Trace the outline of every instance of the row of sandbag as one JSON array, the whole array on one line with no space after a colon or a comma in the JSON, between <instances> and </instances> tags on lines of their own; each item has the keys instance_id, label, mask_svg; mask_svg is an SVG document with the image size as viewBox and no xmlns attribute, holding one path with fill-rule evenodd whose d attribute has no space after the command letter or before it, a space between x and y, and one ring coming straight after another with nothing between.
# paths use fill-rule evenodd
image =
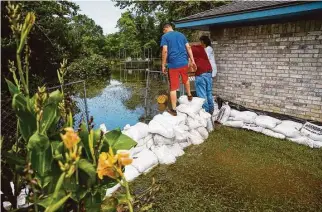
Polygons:
<instances>
[{"instance_id":1,"label":"row of sandbag","mask_svg":"<svg viewBox=\"0 0 322 212\"><path fill-rule=\"evenodd\" d=\"M133 126L126 125L122 133L130 137L137 142L136 146L130 150L131 157L133 157L133 163L130 165L125 167L125 177L128 181L132 181L140 175L148 172L159 164L172 164L176 162L176 159L184 154L184 149L191 145L198 145L204 142L204 140L208 138L209 132L213 130L213 126L211 120L211 115L201 108L205 100L200 98L195 97L192 101L188 101L187 96L182 96L178 99L180 104L177 108L177 116L173 116L166 112L157 115L147 124L140 122ZM120 184L107 190L107 195L109 195L119 188Z\"/></svg>"},{"instance_id":2,"label":"row of sandbag","mask_svg":"<svg viewBox=\"0 0 322 212\"><path fill-rule=\"evenodd\" d=\"M219 122L226 126L238 128L242 128L262 133L266 135L282 139L286 139L296 143L301 144L308 146L312 148L322 148L322 127L308 122L304 124L288 120L280 120L269 116L263 115L258 115L254 112L250 111L240 111L229 108L231 107L227 103L216 113L214 118Z\"/></svg>"}]
</instances>

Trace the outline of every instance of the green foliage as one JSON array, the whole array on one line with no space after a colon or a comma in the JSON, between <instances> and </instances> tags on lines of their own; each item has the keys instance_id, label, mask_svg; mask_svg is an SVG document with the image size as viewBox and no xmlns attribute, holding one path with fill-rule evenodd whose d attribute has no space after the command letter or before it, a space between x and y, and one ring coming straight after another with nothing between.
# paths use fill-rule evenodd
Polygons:
<instances>
[{"instance_id":1,"label":"green foliage","mask_svg":"<svg viewBox=\"0 0 322 212\"><path fill-rule=\"evenodd\" d=\"M29 72L29 62L21 64L21 49L27 48L26 41L35 19L34 13L27 13L25 23L21 29L18 21L11 21L11 27L17 39L17 68L12 66L11 72L16 80L12 82L7 79L8 88L12 96L12 106L18 120L17 129L22 138L16 140L15 147L20 143L26 144L27 150L26 160L21 159L17 151L11 151L3 155L13 170L18 169L22 170L14 174L16 192L20 187L16 184L28 184L31 189L29 201L33 204L34 211L54 212L60 210L67 210L66 202L73 204L76 208L88 211L99 211L107 189L122 180L127 189L127 199L130 206L131 200L128 186L122 172L126 164L119 159L126 156L113 155L118 150L128 150L137 144L134 140L122 134L120 130L112 131L104 135L100 130L89 129L84 122L79 131L74 131L73 126L72 113L66 114L66 108L63 87L48 94L45 87L39 87L36 94L30 97L28 76ZM104 155L108 155L114 163L107 167L112 169L116 177L104 171L105 159ZM66 71L66 62L63 62L58 72L59 81L63 84ZM14 17L20 7L9 4L9 16ZM94 61L102 60L101 56L96 55L90 58ZM57 130L59 120L63 120L63 126ZM28 55L24 54L24 60L28 61ZM89 65L94 66L94 62ZM61 138L57 137L61 133Z\"/></svg>"},{"instance_id":2,"label":"green foliage","mask_svg":"<svg viewBox=\"0 0 322 212\"><path fill-rule=\"evenodd\" d=\"M103 56L95 54L93 54L93 55L79 59L78 59L71 63L69 67L68 68L68 72L70 77L75 77L75 74L76 76L81 78L88 77L94 75L108 74L109 72L109 64L108 60L103 57Z\"/></svg>"}]
</instances>

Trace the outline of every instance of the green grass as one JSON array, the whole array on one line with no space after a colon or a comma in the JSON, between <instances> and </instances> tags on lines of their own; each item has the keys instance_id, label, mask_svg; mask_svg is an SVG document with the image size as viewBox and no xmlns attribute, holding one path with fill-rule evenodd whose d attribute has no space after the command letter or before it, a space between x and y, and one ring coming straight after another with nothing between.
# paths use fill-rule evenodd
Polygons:
<instances>
[{"instance_id":1,"label":"green grass","mask_svg":"<svg viewBox=\"0 0 322 212\"><path fill-rule=\"evenodd\" d=\"M144 176L139 177L131 184L134 192L142 191L150 186L153 176L161 187L156 194L153 209L148 211L162 211L166 212L183 211L191 212L236 211L322 211L322 151L318 149L313 149L284 140L277 139L253 132L225 127L218 127L202 145L189 147L184 155L178 159L174 165L160 165Z\"/></svg>"}]
</instances>

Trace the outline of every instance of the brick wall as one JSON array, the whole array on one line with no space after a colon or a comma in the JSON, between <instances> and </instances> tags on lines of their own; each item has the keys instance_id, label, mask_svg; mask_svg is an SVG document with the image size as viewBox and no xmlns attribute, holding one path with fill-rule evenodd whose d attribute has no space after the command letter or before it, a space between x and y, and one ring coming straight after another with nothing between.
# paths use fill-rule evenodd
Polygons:
<instances>
[{"instance_id":1,"label":"brick wall","mask_svg":"<svg viewBox=\"0 0 322 212\"><path fill-rule=\"evenodd\" d=\"M218 72L217 78L214 82L214 94L238 104L251 108L295 116L306 119L322 121L322 20L310 20L285 23L225 28L215 28L211 29L211 38L215 41L214 48Z\"/></svg>"}]
</instances>

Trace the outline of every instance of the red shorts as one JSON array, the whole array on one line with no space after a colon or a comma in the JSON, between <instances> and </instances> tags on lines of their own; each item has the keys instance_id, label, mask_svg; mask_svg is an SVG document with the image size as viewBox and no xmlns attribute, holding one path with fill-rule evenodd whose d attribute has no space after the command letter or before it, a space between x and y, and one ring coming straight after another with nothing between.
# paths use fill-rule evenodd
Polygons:
<instances>
[{"instance_id":1,"label":"red shorts","mask_svg":"<svg viewBox=\"0 0 322 212\"><path fill-rule=\"evenodd\" d=\"M170 90L173 91L179 89L180 82L179 80L179 76L181 76L182 81L183 85L184 83L185 85L188 80L188 66L189 65L178 68L170 68L168 73L169 73L170 86Z\"/></svg>"}]
</instances>

